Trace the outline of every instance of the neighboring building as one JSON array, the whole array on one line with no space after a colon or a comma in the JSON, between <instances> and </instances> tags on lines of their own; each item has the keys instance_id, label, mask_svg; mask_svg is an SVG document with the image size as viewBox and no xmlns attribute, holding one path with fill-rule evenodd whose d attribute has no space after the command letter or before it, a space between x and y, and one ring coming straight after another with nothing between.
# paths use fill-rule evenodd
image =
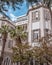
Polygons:
<instances>
[{"instance_id":1,"label":"neighboring building","mask_svg":"<svg viewBox=\"0 0 52 65\"><path fill-rule=\"evenodd\" d=\"M18 26L22 26L24 28L24 32L25 30L28 34L28 43L33 46L35 46L33 45L39 46L39 44L38 39L47 35L47 34L51 34L52 32L51 18L49 10L46 6L42 5L37 5L39 6L35 6L32 8L33 7L29 7L29 11L28 11L27 15L25 15L18 17L15 23L15 26L14 24L10 22L11 21L7 19L6 21L5 16L1 21L0 19L1 23L0 21L0 26L3 26L1 25L6 24L13 28L13 27ZM7 39L9 41L5 42L7 43L6 46L5 51L3 64L6 65L11 65L11 56L12 50L10 48L13 44L13 39L12 41L10 37L9 40ZM11 42L11 46L10 44ZM3 21L3 19L4 19L4 20ZM1 48L1 47L0 46L0 48ZM8 47L9 47L9 48L8 49ZM6 48L7 48L7 49L6 50Z\"/></svg>"},{"instance_id":2,"label":"neighboring building","mask_svg":"<svg viewBox=\"0 0 52 65\"><path fill-rule=\"evenodd\" d=\"M14 42L10 37L9 32L8 35L7 40L4 53L4 59L2 65L11 65L11 61L12 51L11 47L12 48ZM4 16L0 16L0 28L4 25L6 25L10 27L11 29L14 28L15 28L15 26L12 22L12 20L11 22L9 18L8 20L8 18ZM1 33L0 36L0 56L1 54L3 41L2 40Z\"/></svg>"}]
</instances>

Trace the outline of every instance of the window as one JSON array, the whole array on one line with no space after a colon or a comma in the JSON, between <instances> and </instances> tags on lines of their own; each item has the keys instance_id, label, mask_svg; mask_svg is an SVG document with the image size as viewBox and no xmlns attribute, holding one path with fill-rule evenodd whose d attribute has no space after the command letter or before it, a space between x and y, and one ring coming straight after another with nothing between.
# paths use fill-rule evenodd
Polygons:
<instances>
[{"instance_id":1,"label":"window","mask_svg":"<svg viewBox=\"0 0 52 65\"><path fill-rule=\"evenodd\" d=\"M2 35L0 33L0 45L2 45Z\"/></svg>"},{"instance_id":2,"label":"window","mask_svg":"<svg viewBox=\"0 0 52 65\"><path fill-rule=\"evenodd\" d=\"M45 35L47 36L48 35L48 31L50 30L46 29L45 30Z\"/></svg>"},{"instance_id":3,"label":"window","mask_svg":"<svg viewBox=\"0 0 52 65\"><path fill-rule=\"evenodd\" d=\"M23 26L24 31L28 30L27 29L27 25L25 23Z\"/></svg>"},{"instance_id":4,"label":"window","mask_svg":"<svg viewBox=\"0 0 52 65\"><path fill-rule=\"evenodd\" d=\"M35 40L38 40L40 36L40 30L34 30L32 34L33 38L33 42Z\"/></svg>"},{"instance_id":5,"label":"window","mask_svg":"<svg viewBox=\"0 0 52 65\"><path fill-rule=\"evenodd\" d=\"M0 39L0 45L2 45L2 39Z\"/></svg>"},{"instance_id":6,"label":"window","mask_svg":"<svg viewBox=\"0 0 52 65\"><path fill-rule=\"evenodd\" d=\"M34 21L36 16L35 12L32 12L32 20Z\"/></svg>"},{"instance_id":7,"label":"window","mask_svg":"<svg viewBox=\"0 0 52 65\"><path fill-rule=\"evenodd\" d=\"M5 25L5 21L2 21L2 25L1 23L2 26Z\"/></svg>"},{"instance_id":8,"label":"window","mask_svg":"<svg viewBox=\"0 0 52 65\"><path fill-rule=\"evenodd\" d=\"M11 63L9 58L6 58L4 61L4 65L10 65Z\"/></svg>"},{"instance_id":9,"label":"window","mask_svg":"<svg viewBox=\"0 0 52 65\"><path fill-rule=\"evenodd\" d=\"M38 10L37 12L36 10L36 19L38 19L39 15L38 17L39 13Z\"/></svg>"},{"instance_id":10,"label":"window","mask_svg":"<svg viewBox=\"0 0 52 65\"><path fill-rule=\"evenodd\" d=\"M39 61L36 60L35 63L35 65L40 65Z\"/></svg>"},{"instance_id":11,"label":"window","mask_svg":"<svg viewBox=\"0 0 52 65\"><path fill-rule=\"evenodd\" d=\"M8 42L8 48L12 48L13 42L14 41L10 40Z\"/></svg>"},{"instance_id":12,"label":"window","mask_svg":"<svg viewBox=\"0 0 52 65\"><path fill-rule=\"evenodd\" d=\"M40 18L40 12L38 11L34 12L32 12L32 20L35 21L39 20Z\"/></svg>"},{"instance_id":13,"label":"window","mask_svg":"<svg viewBox=\"0 0 52 65\"><path fill-rule=\"evenodd\" d=\"M33 65L33 59L30 60L30 65Z\"/></svg>"},{"instance_id":14,"label":"window","mask_svg":"<svg viewBox=\"0 0 52 65\"><path fill-rule=\"evenodd\" d=\"M0 34L0 38L2 38L2 34Z\"/></svg>"},{"instance_id":15,"label":"window","mask_svg":"<svg viewBox=\"0 0 52 65\"><path fill-rule=\"evenodd\" d=\"M51 16L50 18L50 14L48 10L44 10L44 16L45 20L50 20Z\"/></svg>"},{"instance_id":16,"label":"window","mask_svg":"<svg viewBox=\"0 0 52 65\"><path fill-rule=\"evenodd\" d=\"M27 24L23 24L25 25L21 25L21 26L25 32L27 29Z\"/></svg>"}]
</instances>

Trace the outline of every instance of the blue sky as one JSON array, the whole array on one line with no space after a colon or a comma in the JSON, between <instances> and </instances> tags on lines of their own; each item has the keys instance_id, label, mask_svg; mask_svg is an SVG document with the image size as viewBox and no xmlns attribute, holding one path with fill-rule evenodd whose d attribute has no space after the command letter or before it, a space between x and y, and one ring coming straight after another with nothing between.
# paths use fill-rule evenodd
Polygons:
<instances>
[{"instance_id":1,"label":"blue sky","mask_svg":"<svg viewBox=\"0 0 52 65\"><path fill-rule=\"evenodd\" d=\"M23 15L27 13L28 9L26 5L26 3L25 1L22 5L21 7L20 5L20 9L16 9L15 11L10 7L8 8L8 12L5 13L10 17L12 21L16 20L17 17Z\"/></svg>"}]
</instances>

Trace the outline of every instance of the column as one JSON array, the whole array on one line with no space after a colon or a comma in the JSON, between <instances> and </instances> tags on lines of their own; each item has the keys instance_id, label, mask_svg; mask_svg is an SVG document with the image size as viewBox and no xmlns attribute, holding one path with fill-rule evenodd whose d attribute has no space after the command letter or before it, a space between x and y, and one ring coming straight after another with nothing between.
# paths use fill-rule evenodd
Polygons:
<instances>
[{"instance_id":1,"label":"column","mask_svg":"<svg viewBox=\"0 0 52 65\"><path fill-rule=\"evenodd\" d=\"M28 41L30 46L32 42L32 38L31 40L32 36L32 32L31 30L32 24L32 14L33 13L29 12L28 24Z\"/></svg>"},{"instance_id":2,"label":"column","mask_svg":"<svg viewBox=\"0 0 52 65\"><path fill-rule=\"evenodd\" d=\"M44 15L44 8L42 6L40 9L40 27L41 33L41 37L44 37L44 30L45 26Z\"/></svg>"}]
</instances>

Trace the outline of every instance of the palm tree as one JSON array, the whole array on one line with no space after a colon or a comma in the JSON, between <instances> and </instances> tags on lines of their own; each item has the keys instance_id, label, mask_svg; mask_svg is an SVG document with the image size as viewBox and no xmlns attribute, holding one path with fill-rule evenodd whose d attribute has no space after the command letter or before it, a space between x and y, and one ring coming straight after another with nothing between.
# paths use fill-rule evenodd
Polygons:
<instances>
[{"instance_id":1,"label":"palm tree","mask_svg":"<svg viewBox=\"0 0 52 65\"><path fill-rule=\"evenodd\" d=\"M0 28L0 32L2 37L2 43L3 41L2 47L0 60L0 65L1 65L3 60L5 47L7 39L8 33L8 27L9 26L5 25Z\"/></svg>"},{"instance_id":2,"label":"palm tree","mask_svg":"<svg viewBox=\"0 0 52 65\"><path fill-rule=\"evenodd\" d=\"M19 44L17 45L22 44L22 39L23 41L26 40L27 36L27 32L23 31L23 28L21 26L17 26L15 29L11 29L10 32L11 39L12 38L15 40L16 44Z\"/></svg>"},{"instance_id":3,"label":"palm tree","mask_svg":"<svg viewBox=\"0 0 52 65\"><path fill-rule=\"evenodd\" d=\"M24 44L23 41L25 41L27 39L27 33L25 31L23 31L23 28L21 26L18 26L15 29L10 30L10 36L11 36L11 38L15 40L15 45L16 47L13 47L13 50L14 52L13 53L14 56L16 56L16 58L19 57L19 56L16 56L16 54L14 55L14 53L18 53L14 51L14 49L16 50L17 49L18 52L19 52L19 55L22 54L22 51L21 50L22 50L22 47L24 48L25 45L24 46L22 46ZM28 42L25 42L25 44ZM21 65L22 63L20 62ZM14 58L15 61L15 58ZM20 58L18 59L19 60ZM16 48L16 47L18 47ZM18 48L18 49L17 48ZM21 57L21 56L20 56Z\"/></svg>"}]
</instances>

